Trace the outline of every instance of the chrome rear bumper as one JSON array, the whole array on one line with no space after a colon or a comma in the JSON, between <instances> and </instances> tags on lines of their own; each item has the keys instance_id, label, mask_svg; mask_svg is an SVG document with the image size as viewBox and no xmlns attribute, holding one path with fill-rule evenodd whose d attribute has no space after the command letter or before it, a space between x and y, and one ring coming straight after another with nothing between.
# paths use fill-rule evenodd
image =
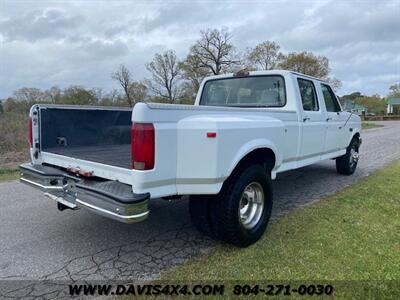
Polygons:
<instances>
[{"instance_id":1,"label":"chrome rear bumper","mask_svg":"<svg viewBox=\"0 0 400 300\"><path fill-rule=\"evenodd\" d=\"M27 163L20 166L21 175L20 181L44 192L47 197L71 209L84 208L101 215L124 223L134 223L146 219L149 213L148 207L149 193L143 194L134 194L129 186L116 181L96 181L92 179L85 179L70 174L59 169L48 166L38 165L34 165Z\"/></svg>"}]
</instances>

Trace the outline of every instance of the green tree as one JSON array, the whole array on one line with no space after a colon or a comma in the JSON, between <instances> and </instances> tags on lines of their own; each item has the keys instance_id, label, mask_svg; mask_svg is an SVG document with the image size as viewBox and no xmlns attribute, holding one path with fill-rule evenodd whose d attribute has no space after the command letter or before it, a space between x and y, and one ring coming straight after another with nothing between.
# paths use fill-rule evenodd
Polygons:
<instances>
[{"instance_id":1,"label":"green tree","mask_svg":"<svg viewBox=\"0 0 400 300\"><path fill-rule=\"evenodd\" d=\"M362 92L354 92L352 93L343 95L338 98L343 106L346 101L350 101L354 102L355 99L362 97L364 97L365 96L360 93Z\"/></svg>"},{"instance_id":2,"label":"green tree","mask_svg":"<svg viewBox=\"0 0 400 300\"><path fill-rule=\"evenodd\" d=\"M362 96L355 99L354 102L357 104L364 105L362 106L366 107L368 112L373 113L379 114L386 111L386 101L383 99L378 95L374 95L372 96Z\"/></svg>"},{"instance_id":3,"label":"green tree","mask_svg":"<svg viewBox=\"0 0 400 300\"><path fill-rule=\"evenodd\" d=\"M146 100L148 96L148 90L147 86L143 83L139 82L132 82L129 88L131 96L135 104Z\"/></svg>"},{"instance_id":4,"label":"green tree","mask_svg":"<svg viewBox=\"0 0 400 300\"><path fill-rule=\"evenodd\" d=\"M64 104L81 105L93 105L97 104L96 98L92 91L85 89L84 87L75 85L76 86L71 86L65 89L61 98L60 99L60 103Z\"/></svg>"},{"instance_id":5,"label":"green tree","mask_svg":"<svg viewBox=\"0 0 400 300\"><path fill-rule=\"evenodd\" d=\"M397 83L389 87L390 93L388 94L388 98L395 98L400 97L400 83Z\"/></svg>"},{"instance_id":6,"label":"green tree","mask_svg":"<svg viewBox=\"0 0 400 300\"><path fill-rule=\"evenodd\" d=\"M25 100L18 100L13 97L10 97L3 101L3 109L5 113L9 113L13 112L20 113L28 114L30 108L32 104Z\"/></svg>"},{"instance_id":7,"label":"green tree","mask_svg":"<svg viewBox=\"0 0 400 300\"><path fill-rule=\"evenodd\" d=\"M261 70L269 70L276 69L280 61L285 56L279 51L280 47L277 43L269 41L265 41L252 48L247 51L246 58L250 68Z\"/></svg>"},{"instance_id":8,"label":"green tree","mask_svg":"<svg viewBox=\"0 0 400 300\"><path fill-rule=\"evenodd\" d=\"M285 55L279 65L280 68L293 71L302 73L308 75L326 79L330 71L328 58L324 56L317 56L310 52L306 52L296 53L293 52Z\"/></svg>"},{"instance_id":9,"label":"green tree","mask_svg":"<svg viewBox=\"0 0 400 300\"><path fill-rule=\"evenodd\" d=\"M278 65L278 67L283 69L290 70L312 76L326 80L331 84L332 87L336 92L342 85L340 80L336 78L331 78L328 76L330 72L329 61L327 57L323 56L317 56L310 52L303 51L305 52L295 53L293 52L283 56L281 61Z\"/></svg>"},{"instance_id":10,"label":"green tree","mask_svg":"<svg viewBox=\"0 0 400 300\"><path fill-rule=\"evenodd\" d=\"M189 54L184 61L180 62L179 66L182 72L182 78L188 81L183 88L185 96L190 97L195 97L198 90L202 81L206 76L210 75L210 69L207 68L201 65L199 60L196 56Z\"/></svg>"},{"instance_id":11,"label":"green tree","mask_svg":"<svg viewBox=\"0 0 400 300\"><path fill-rule=\"evenodd\" d=\"M358 98L363 97L365 96L360 93L362 92L352 92L354 93L344 95L340 97L342 101L343 100L352 100L352 101Z\"/></svg>"},{"instance_id":12,"label":"green tree","mask_svg":"<svg viewBox=\"0 0 400 300\"><path fill-rule=\"evenodd\" d=\"M147 70L152 74L152 78L146 82L151 91L156 95L162 98L167 99L171 103L180 98L182 93L179 79L181 74L180 65L177 56L173 50L168 50L161 54L157 53L154 57L152 61L146 65Z\"/></svg>"}]
</instances>

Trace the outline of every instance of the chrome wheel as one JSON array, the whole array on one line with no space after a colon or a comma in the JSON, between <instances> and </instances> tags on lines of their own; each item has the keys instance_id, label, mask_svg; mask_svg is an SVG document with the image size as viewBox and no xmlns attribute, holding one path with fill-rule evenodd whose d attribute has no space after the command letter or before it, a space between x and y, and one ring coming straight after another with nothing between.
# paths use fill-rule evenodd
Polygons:
<instances>
[{"instance_id":1,"label":"chrome wheel","mask_svg":"<svg viewBox=\"0 0 400 300\"><path fill-rule=\"evenodd\" d=\"M355 167L353 166L357 164L359 158L359 154L356 148L354 147L352 147L350 151L350 167Z\"/></svg>"},{"instance_id":2,"label":"chrome wheel","mask_svg":"<svg viewBox=\"0 0 400 300\"><path fill-rule=\"evenodd\" d=\"M249 229L253 229L257 225L261 218L264 206L264 192L262 186L256 182L252 182L245 188L240 201L239 206L239 216L240 222L244 228Z\"/></svg>"}]
</instances>

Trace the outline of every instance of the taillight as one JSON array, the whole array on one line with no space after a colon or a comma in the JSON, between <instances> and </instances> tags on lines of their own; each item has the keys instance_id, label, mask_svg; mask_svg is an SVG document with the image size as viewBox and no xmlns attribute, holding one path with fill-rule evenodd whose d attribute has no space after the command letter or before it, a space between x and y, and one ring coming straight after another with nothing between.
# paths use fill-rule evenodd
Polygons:
<instances>
[{"instance_id":1,"label":"taillight","mask_svg":"<svg viewBox=\"0 0 400 300\"><path fill-rule=\"evenodd\" d=\"M133 123L131 131L131 150L132 168L138 170L149 170L154 168L155 154L155 139L154 128L153 124L149 123Z\"/></svg>"},{"instance_id":2,"label":"taillight","mask_svg":"<svg viewBox=\"0 0 400 300\"><path fill-rule=\"evenodd\" d=\"M28 141L30 145L31 149L33 145L33 140L32 125L32 119L33 118L29 117L28 124Z\"/></svg>"}]
</instances>

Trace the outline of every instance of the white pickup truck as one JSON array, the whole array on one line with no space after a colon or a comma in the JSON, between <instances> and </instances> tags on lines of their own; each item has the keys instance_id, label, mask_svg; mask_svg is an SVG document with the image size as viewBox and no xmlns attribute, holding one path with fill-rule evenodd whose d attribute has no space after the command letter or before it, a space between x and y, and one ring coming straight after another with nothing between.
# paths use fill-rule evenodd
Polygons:
<instances>
[{"instance_id":1,"label":"white pickup truck","mask_svg":"<svg viewBox=\"0 0 400 300\"><path fill-rule=\"evenodd\" d=\"M189 194L189 210L194 225L202 232L239 246L247 246L257 241L265 231L272 209L272 196L271 179L275 179L278 173L298 168L328 159L335 159L338 173L349 175L355 171L359 155L361 122L358 116L341 110L340 104L328 83L322 80L294 72L277 70L252 72L242 71L237 73L208 77L202 83L194 105L182 105L139 103L133 109L121 108L50 105L34 105L30 111L29 136L32 162L21 165L21 181L44 191L46 195L57 202L59 210L85 208L107 217L127 223L144 220L149 215L148 200L162 198L173 199Z\"/></svg>"}]
</instances>

